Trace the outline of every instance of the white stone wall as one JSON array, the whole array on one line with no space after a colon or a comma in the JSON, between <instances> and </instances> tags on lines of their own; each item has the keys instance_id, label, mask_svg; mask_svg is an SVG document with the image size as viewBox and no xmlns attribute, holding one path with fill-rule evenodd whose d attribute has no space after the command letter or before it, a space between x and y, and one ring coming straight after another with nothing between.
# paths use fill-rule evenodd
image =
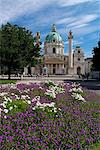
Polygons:
<instances>
[{"instance_id":1,"label":"white stone wall","mask_svg":"<svg viewBox=\"0 0 100 150\"><path fill-rule=\"evenodd\" d=\"M85 63L83 50L80 48L76 48L74 52L74 73L76 76L77 72L77 68L80 67L81 69L81 74L85 74ZM80 51L80 53L77 52Z\"/></svg>"},{"instance_id":2,"label":"white stone wall","mask_svg":"<svg viewBox=\"0 0 100 150\"><path fill-rule=\"evenodd\" d=\"M31 67L31 74L35 74L35 67Z\"/></svg>"},{"instance_id":3,"label":"white stone wall","mask_svg":"<svg viewBox=\"0 0 100 150\"><path fill-rule=\"evenodd\" d=\"M24 67L25 76L26 75L28 75L28 67Z\"/></svg>"},{"instance_id":4,"label":"white stone wall","mask_svg":"<svg viewBox=\"0 0 100 150\"><path fill-rule=\"evenodd\" d=\"M53 54L53 48L57 49L56 50L56 54L64 55L64 47L63 43L58 43L52 42L54 43L45 43L44 47L45 51L45 54L51 54L49 55Z\"/></svg>"},{"instance_id":5,"label":"white stone wall","mask_svg":"<svg viewBox=\"0 0 100 150\"><path fill-rule=\"evenodd\" d=\"M91 71L92 66L93 62L92 64L92 58L90 59L87 58L85 61L85 74L92 72Z\"/></svg>"}]
</instances>

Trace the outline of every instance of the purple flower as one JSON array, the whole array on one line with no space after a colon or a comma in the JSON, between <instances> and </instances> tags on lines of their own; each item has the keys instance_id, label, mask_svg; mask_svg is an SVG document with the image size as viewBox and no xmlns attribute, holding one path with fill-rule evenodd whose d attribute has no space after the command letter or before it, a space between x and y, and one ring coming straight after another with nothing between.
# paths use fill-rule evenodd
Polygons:
<instances>
[{"instance_id":1,"label":"purple flower","mask_svg":"<svg viewBox=\"0 0 100 150\"><path fill-rule=\"evenodd\" d=\"M1 135L0 138L0 144L3 140L3 135Z\"/></svg>"},{"instance_id":2,"label":"purple flower","mask_svg":"<svg viewBox=\"0 0 100 150\"><path fill-rule=\"evenodd\" d=\"M9 142L13 142L13 137L11 136L7 136L7 137L9 141Z\"/></svg>"}]
</instances>

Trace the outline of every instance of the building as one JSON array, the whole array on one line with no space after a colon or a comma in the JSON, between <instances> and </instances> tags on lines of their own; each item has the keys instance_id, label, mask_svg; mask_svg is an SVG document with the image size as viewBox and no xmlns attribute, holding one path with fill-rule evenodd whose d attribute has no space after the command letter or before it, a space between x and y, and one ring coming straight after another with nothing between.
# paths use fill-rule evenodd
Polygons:
<instances>
[{"instance_id":1,"label":"building","mask_svg":"<svg viewBox=\"0 0 100 150\"><path fill-rule=\"evenodd\" d=\"M71 31L69 31L68 38L68 55L65 55L64 52L64 42L62 36L58 33L55 25L53 23L51 30L51 31L46 37L44 43L44 56L42 58L42 64L39 65L39 64L34 68L35 67L31 67L31 73L34 74L41 74L58 75L76 75L85 74L85 68L86 68L85 64L84 52L78 44L74 50L73 47L73 35ZM28 71L26 67L25 66L24 70L27 75Z\"/></svg>"},{"instance_id":2,"label":"building","mask_svg":"<svg viewBox=\"0 0 100 150\"><path fill-rule=\"evenodd\" d=\"M92 60L92 58L86 58L85 61L85 74L86 74L90 73L92 68L91 67L93 63Z\"/></svg>"}]
</instances>

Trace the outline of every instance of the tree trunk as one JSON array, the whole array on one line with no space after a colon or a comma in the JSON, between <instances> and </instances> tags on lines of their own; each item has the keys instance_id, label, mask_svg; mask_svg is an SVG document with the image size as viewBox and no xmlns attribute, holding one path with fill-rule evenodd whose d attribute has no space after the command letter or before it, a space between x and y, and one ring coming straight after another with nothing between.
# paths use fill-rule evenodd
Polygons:
<instances>
[{"instance_id":1,"label":"tree trunk","mask_svg":"<svg viewBox=\"0 0 100 150\"><path fill-rule=\"evenodd\" d=\"M12 68L8 67L8 80L12 79L11 78L11 69Z\"/></svg>"}]
</instances>

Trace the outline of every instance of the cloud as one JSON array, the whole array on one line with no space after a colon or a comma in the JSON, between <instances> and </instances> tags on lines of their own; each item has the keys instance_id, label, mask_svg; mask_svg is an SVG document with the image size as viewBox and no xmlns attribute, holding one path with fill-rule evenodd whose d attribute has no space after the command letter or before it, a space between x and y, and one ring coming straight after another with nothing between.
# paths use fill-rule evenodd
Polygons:
<instances>
[{"instance_id":1,"label":"cloud","mask_svg":"<svg viewBox=\"0 0 100 150\"><path fill-rule=\"evenodd\" d=\"M83 41L79 40L73 40L73 46L75 49L75 46L79 44L83 44ZM68 45L69 44L68 40L64 42L64 45Z\"/></svg>"},{"instance_id":2,"label":"cloud","mask_svg":"<svg viewBox=\"0 0 100 150\"><path fill-rule=\"evenodd\" d=\"M94 0L59 0L59 5L63 7L76 5L88 2L94 2ZM95 2L99 2L99 0L95 0Z\"/></svg>"},{"instance_id":3,"label":"cloud","mask_svg":"<svg viewBox=\"0 0 100 150\"><path fill-rule=\"evenodd\" d=\"M91 33L92 34L94 32L98 31L98 25L94 25L96 26L90 26L86 27L88 26L81 28L77 28L73 30L74 34L79 37L80 35L83 36Z\"/></svg>"},{"instance_id":4,"label":"cloud","mask_svg":"<svg viewBox=\"0 0 100 150\"><path fill-rule=\"evenodd\" d=\"M75 32L76 36L80 35L82 36L86 34L93 33L91 32L97 31L99 26L98 23L94 24L90 23L95 21L99 22L97 21L98 15L96 14L88 14L86 15L80 14L80 16L72 17L74 16L70 17L61 19L57 21L57 25L61 25L59 26L63 25L61 29L60 27L58 30L60 33L65 35L66 32L68 35L69 30L73 30L71 31Z\"/></svg>"},{"instance_id":5,"label":"cloud","mask_svg":"<svg viewBox=\"0 0 100 150\"><path fill-rule=\"evenodd\" d=\"M78 26L76 27L80 26L78 27L86 26L89 22L93 21L98 18L98 15L96 14L89 14L87 15L82 15L74 17L63 18L57 21L57 24L65 24L69 26L67 27Z\"/></svg>"},{"instance_id":6,"label":"cloud","mask_svg":"<svg viewBox=\"0 0 100 150\"><path fill-rule=\"evenodd\" d=\"M39 10L45 6L50 4L50 2L51 4L53 0L47 1L49 0L43 0L41 3L40 0L14 0L16 1L12 0L0 0L0 24L4 23L11 20L12 19L14 19L23 15L27 15L29 13L34 12Z\"/></svg>"},{"instance_id":7,"label":"cloud","mask_svg":"<svg viewBox=\"0 0 100 150\"><path fill-rule=\"evenodd\" d=\"M78 28L82 28L89 25L86 23L78 25L77 25L72 28L74 29Z\"/></svg>"},{"instance_id":8,"label":"cloud","mask_svg":"<svg viewBox=\"0 0 100 150\"><path fill-rule=\"evenodd\" d=\"M56 24L60 24L58 25L63 24L67 24L76 20L74 17L70 17L66 18L63 18L57 21Z\"/></svg>"},{"instance_id":9,"label":"cloud","mask_svg":"<svg viewBox=\"0 0 100 150\"><path fill-rule=\"evenodd\" d=\"M90 22L93 21L98 18L98 15L94 14L88 14L90 15L86 15L79 17L81 18L77 18L77 21L74 22L68 25L71 27L74 26L78 26L82 27L82 25L86 25Z\"/></svg>"}]
</instances>

